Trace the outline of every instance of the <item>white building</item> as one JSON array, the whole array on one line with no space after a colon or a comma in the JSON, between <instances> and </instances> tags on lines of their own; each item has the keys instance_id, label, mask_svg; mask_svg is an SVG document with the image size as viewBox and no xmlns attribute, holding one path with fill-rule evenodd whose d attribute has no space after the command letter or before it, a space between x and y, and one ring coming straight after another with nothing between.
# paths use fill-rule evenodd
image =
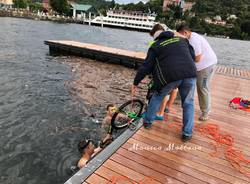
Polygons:
<instances>
[{"instance_id":1,"label":"white building","mask_svg":"<svg viewBox=\"0 0 250 184\"><path fill-rule=\"evenodd\" d=\"M14 0L0 0L0 7L5 8L12 8L13 4L14 4L13 1Z\"/></svg>"},{"instance_id":2,"label":"white building","mask_svg":"<svg viewBox=\"0 0 250 184\"><path fill-rule=\"evenodd\" d=\"M237 16L233 14L229 16L228 16L227 20L231 20L229 19L233 20L231 19L236 20L237 18Z\"/></svg>"}]
</instances>

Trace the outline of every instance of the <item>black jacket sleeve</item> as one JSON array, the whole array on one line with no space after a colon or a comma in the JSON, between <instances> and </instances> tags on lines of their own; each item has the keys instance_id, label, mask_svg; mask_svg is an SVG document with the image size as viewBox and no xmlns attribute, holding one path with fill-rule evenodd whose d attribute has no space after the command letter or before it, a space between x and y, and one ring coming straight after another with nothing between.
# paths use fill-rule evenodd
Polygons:
<instances>
[{"instance_id":1,"label":"black jacket sleeve","mask_svg":"<svg viewBox=\"0 0 250 184\"><path fill-rule=\"evenodd\" d=\"M141 81L142 80L144 79L146 75L148 75L152 73L155 62L156 56L155 51L151 48L149 48L146 59L145 60L138 70L136 75L134 79L134 83L133 84L137 86Z\"/></svg>"},{"instance_id":2,"label":"black jacket sleeve","mask_svg":"<svg viewBox=\"0 0 250 184\"><path fill-rule=\"evenodd\" d=\"M191 56L194 61L195 61L195 53L194 49L191 44L190 44L188 40L187 41L187 42Z\"/></svg>"}]
</instances>

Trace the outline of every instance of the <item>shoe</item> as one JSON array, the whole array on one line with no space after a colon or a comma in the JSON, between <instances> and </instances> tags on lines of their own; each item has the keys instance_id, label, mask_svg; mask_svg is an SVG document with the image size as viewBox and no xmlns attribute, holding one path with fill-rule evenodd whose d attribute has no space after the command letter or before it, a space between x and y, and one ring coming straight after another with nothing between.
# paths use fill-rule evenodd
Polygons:
<instances>
[{"instance_id":1,"label":"shoe","mask_svg":"<svg viewBox=\"0 0 250 184\"><path fill-rule=\"evenodd\" d=\"M192 136L188 136L183 134L181 139L182 139L183 142L187 142L187 141L191 140Z\"/></svg>"},{"instance_id":2,"label":"shoe","mask_svg":"<svg viewBox=\"0 0 250 184\"><path fill-rule=\"evenodd\" d=\"M164 111L165 113L169 113L170 112L168 108L166 107Z\"/></svg>"},{"instance_id":3,"label":"shoe","mask_svg":"<svg viewBox=\"0 0 250 184\"><path fill-rule=\"evenodd\" d=\"M144 128L146 129L150 129L152 127L152 123L143 123Z\"/></svg>"},{"instance_id":4,"label":"shoe","mask_svg":"<svg viewBox=\"0 0 250 184\"><path fill-rule=\"evenodd\" d=\"M164 120L164 116L160 116L156 115L154 120L163 121Z\"/></svg>"},{"instance_id":5,"label":"shoe","mask_svg":"<svg viewBox=\"0 0 250 184\"><path fill-rule=\"evenodd\" d=\"M141 118L145 119L146 112L144 112L141 114Z\"/></svg>"},{"instance_id":6,"label":"shoe","mask_svg":"<svg viewBox=\"0 0 250 184\"><path fill-rule=\"evenodd\" d=\"M199 121L207 121L209 119L208 115L203 114L199 117Z\"/></svg>"}]
</instances>

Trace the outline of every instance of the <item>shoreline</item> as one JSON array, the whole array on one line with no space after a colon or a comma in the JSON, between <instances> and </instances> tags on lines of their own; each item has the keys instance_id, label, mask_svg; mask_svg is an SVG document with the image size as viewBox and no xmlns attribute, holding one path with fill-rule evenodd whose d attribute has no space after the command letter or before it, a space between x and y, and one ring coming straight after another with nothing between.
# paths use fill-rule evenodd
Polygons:
<instances>
[{"instance_id":1,"label":"shoreline","mask_svg":"<svg viewBox=\"0 0 250 184\"><path fill-rule=\"evenodd\" d=\"M36 13L32 13L25 11L17 10L19 11L2 10L0 10L0 17L20 18L33 20L50 21L62 23L71 23L82 24L82 22L69 17L59 16L43 15L39 15Z\"/></svg>"},{"instance_id":2,"label":"shoreline","mask_svg":"<svg viewBox=\"0 0 250 184\"><path fill-rule=\"evenodd\" d=\"M68 17L60 16L42 15L37 15L37 13L24 12L20 10L20 11L1 10L0 8L0 17L1 17L20 18L34 20L46 21L50 21L60 23L72 23L79 24L88 25L88 24L82 21L78 20ZM215 38L230 40L249 41L250 41L250 40L237 39L227 38L226 36L222 35L203 35L205 36ZM128 30L142 32L146 32L144 31L137 30L131 29L127 29L118 27L110 26L103 26L106 28L111 28L124 30ZM93 24L90 25L93 26L101 27L101 26Z\"/></svg>"}]
</instances>

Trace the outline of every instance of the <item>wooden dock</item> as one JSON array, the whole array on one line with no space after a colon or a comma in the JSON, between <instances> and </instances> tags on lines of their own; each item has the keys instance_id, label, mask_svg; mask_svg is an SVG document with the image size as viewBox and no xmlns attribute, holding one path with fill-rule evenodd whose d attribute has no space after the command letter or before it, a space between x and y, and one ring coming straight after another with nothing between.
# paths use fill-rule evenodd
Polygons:
<instances>
[{"instance_id":1,"label":"wooden dock","mask_svg":"<svg viewBox=\"0 0 250 184\"><path fill-rule=\"evenodd\" d=\"M165 116L165 121L161 122L155 122L150 130L147 130L142 127L106 161L91 175L86 179L84 183L93 184L101 184L112 183L111 180L122 178L119 183L124 183L125 177L129 178L132 182L137 183L141 182L147 184L153 177L152 183L160 183L165 184L170 183L177 184L181 183L192 184L224 184L228 183L235 184L250 184L250 163L247 164L241 163L243 169L249 174L248 177L237 169L233 167L225 157L225 146L218 147L218 156L210 156L215 150L214 141L201 134L197 129L199 127L210 124L218 125L223 133L231 135L234 139L234 148L243 152L246 158L250 161L250 113L238 110L229 109L228 104L231 98L238 96L246 97L249 93L250 89L250 80L237 78L230 76L216 74L212 83L212 108L211 119L203 124L199 124L198 119L198 105L196 100L196 129L194 130L193 139L184 145L197 149L197 150L186 151L176 150L163 150L163 148L169 148L169 145L182 146L183 144L180 139L181 133L179 126L182 121L181 106L176 106L174 110L170 114ZM152 146L156 148L163 147L159 150L147 149ZM139 149L143 146L145 149Z\"/></svg>"},{"instance_id":2,"label":"wooden dock","mask_svg":"<svg viewBox=\"0 0 250 184\"><path fill-rule=\"evenodd\" d=\"M145 53L141 52L137 52L119 49L93 44L83 43L72 41L65 41L50 40L43 42L47 45L49 45L50 53L50 54L55 55L61 54L62 55L73 55L77 56L84 57L105 62L113 63L122 65L133 68L138 68L143 61L146 56Z\"/></svg>"},{"instance_id":3,"label":"wooden dock","mask_svg":"<svg viewBox=\"0 0 250 184\"><path fill-rule=\"evenodd\" d=\"M250 98L250 71L244 70L240 70L228 67L218 66L212 84L212 110L210 120L202 124L197 120L199 115L197 96L196 97L196 104L195 125L193 137L190 142L183 144L180 138L181 134L182 114L182 110L180 105L176 105L170 114L165 114L165 120L161 122L157 120L149 131L140 126L135 132L128 130L88 163L86 167L82 169L68 180L65 184L76 184L80 183L97 184L117 183L164 184L229 184L250 184L250 112L246 112L239 110L235 110L228 107L229 101L234 97L238 97ZM135 58L134 63L130 66L139 67L138 62L142 62L146 54L126 51L88 44L81 44L74 42L60 42L56 43L51 41L46 43L53 49L53 44L60 45L59 51L63 47L79 48L80 47L85 51L90 49L92 53L104 53L113 60L111 56L130 59ZM213 137L205 135L204 130L210 126L219 128L217 134ZM232 143L230 146L225 143L227 141ZM236 153L230 155L229 153Z\"/></svg>"}]
</instances>

